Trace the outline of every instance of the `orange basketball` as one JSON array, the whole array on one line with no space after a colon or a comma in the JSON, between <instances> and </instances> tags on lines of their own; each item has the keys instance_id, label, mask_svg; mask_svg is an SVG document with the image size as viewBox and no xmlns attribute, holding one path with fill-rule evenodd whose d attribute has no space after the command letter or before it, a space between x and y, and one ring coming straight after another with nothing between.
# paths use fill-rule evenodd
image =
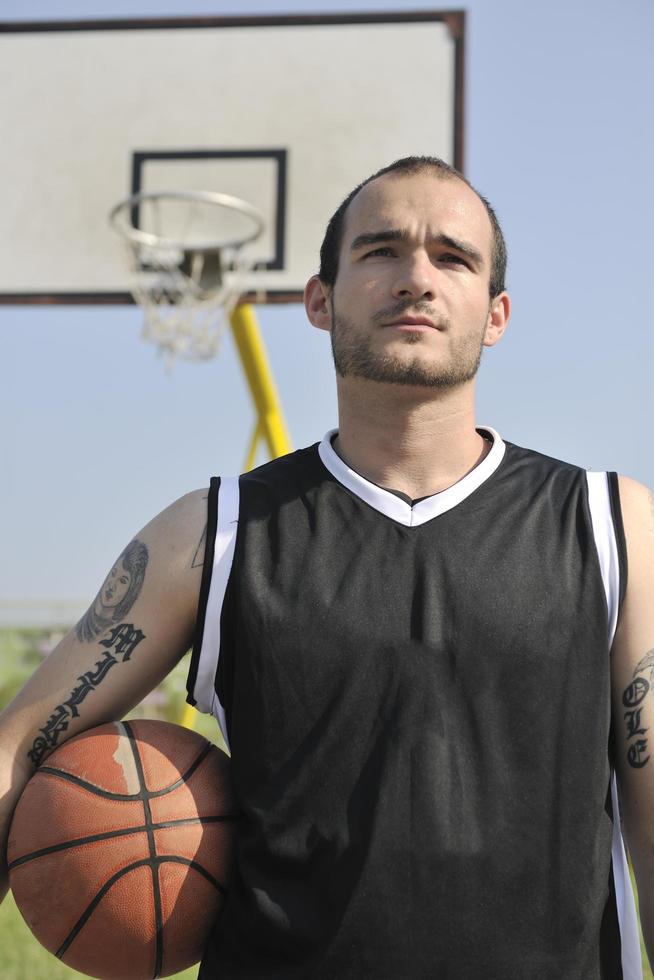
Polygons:
<instances>
[{"instance_id":1,"label":"orange basketball","mask_svg":"<svg viewBox=\"0 0 654 980\"><path fill-rule=\"evenodd\" d=\"M222 904L229 875L237 815L230 785L228 756L195 732L157 720L106 724L75 737L54 751L29 781L16 808L8 840L9 881L18 907L36 938L66 964L88 975L109 980L141 980L180 972L200 959L211 925Z\"/></svg>"}]
</instances>

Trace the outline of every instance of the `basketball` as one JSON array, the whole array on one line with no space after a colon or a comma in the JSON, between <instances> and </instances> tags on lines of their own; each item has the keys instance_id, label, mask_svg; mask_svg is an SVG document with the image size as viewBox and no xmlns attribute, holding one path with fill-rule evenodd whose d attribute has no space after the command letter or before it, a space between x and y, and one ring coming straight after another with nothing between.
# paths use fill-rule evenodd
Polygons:
<instances>
[{"instance_id":1,"label":"basketball","mask_svg":"<svg viewBox=\"0 0 654 980\"><path fill-rule=\"evenodd\" d=\"M79 735L55 750L29 781L15 810L8 841L9 880L18 908L38 941L67 965L90 976L112 980L137 980L174 974L198 961L226 894L237 815L230 784L228 756L197 733L166 722L141 720L106 724Z\"/></svg>"}]
</instances>

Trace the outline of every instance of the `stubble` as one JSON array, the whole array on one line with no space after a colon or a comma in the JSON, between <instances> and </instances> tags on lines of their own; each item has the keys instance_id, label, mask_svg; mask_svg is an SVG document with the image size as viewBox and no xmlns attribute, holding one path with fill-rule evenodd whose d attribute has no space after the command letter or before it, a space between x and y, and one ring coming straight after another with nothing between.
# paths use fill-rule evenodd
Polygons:
<instances>
[{"instance_id":1,"label":"stubble","mask_svg":"<svg viewBox=\"0 0 654 980\"><path fill-rule=\"evenodd\" d=\"M352 377L392 384L425 387L433 389L448 389L456 387L474 378L478 370L483 349L484 322L477 333L451 339L443 358L434 358L432 362L417 354L414 358L400 357L395 354L378 350L373 345L373 334L357 331L353 323L334 309L332 318L331 341L333 358L336 371L341 377ZM427 337L423 332L405 333L402 338L406 347L424 345ZM391 312L385 311L372 319L379 321L399 317L404 310ZM421 310L415 302L411 307L412 314L434 317L427 309ZM449 321L441 318L437 326L446 332L452 329ZM384 329L380 324L374 329Z\"/></svg>"}]
</instances>

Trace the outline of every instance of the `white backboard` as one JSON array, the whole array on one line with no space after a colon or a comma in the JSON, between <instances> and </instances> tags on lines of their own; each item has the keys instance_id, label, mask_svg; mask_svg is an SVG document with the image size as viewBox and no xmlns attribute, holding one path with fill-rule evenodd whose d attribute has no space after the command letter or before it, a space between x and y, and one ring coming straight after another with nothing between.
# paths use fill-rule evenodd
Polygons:
<instances>
[{"instance_id":1,"label":"white backboard","mask_svg":"<svg viewBox=\"0 0 654 980\"><path fill-rule=\"evenodd\" d=\"M409 14L295 16L52 23L0 24L0 116L2 123L0 198L4 244L0 266L0 302L131 302L123 251L106 218L113 205L136 191L181 190L219 190L248 200L262 211L268 228L255 249L260 268L249 284L262 301L295 301L318 264L318 252L328 218L351 189L376 170L402 156L428 153L463 168L463 13L434 11Z\"/></svg>"}]
</instances>

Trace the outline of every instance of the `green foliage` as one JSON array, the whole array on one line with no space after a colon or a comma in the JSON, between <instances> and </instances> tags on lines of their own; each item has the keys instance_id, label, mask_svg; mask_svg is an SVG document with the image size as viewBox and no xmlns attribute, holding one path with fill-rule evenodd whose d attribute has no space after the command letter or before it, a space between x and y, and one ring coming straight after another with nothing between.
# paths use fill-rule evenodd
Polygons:
<instances>
[{"instance_id":1,"label":"green foliage","mask_svg":"<svg viewBox=\"0 0 654 980\"><path fill-rule=\"evenodd\" d=\"M12 699L20 688L61 638L63 637L64 631L37 629L0 629L0 709Z\"/></svg>"}]
</instances>

